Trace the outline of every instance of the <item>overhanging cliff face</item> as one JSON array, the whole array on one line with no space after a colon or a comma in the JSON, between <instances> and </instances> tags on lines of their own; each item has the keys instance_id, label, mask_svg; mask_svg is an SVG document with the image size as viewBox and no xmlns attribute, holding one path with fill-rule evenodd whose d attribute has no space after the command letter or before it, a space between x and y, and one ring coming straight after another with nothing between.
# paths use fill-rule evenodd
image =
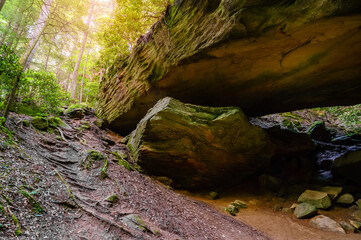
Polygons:
<instances>
[{"instance_id":1,"label":"overhanging cliff face","mask_svg":"<svg viewBox=\"0 0 361 240\"><path fill-rule=\"evenodd\" d=\"M180 0L168 9L163 19L154 25L150 33L140 39L133 53L126 63L116 63L101 85L98 112L106 121L111 129L126 134L135 129L137 123L160 98L170 96L188 103L212 106L240 106L246 114L253 116L318 106L352 104L361 103L361 0L295 0L291 1L249 0L202 0Z\"/></svg>"}]
</instances>

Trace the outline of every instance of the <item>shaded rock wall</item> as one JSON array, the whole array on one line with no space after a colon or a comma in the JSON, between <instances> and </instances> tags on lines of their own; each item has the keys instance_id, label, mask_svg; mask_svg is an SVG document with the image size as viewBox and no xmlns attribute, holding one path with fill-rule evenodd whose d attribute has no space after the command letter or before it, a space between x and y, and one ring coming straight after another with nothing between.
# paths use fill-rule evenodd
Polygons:
<instances>
[{"instance_id":1,"label":"shaded rock wall","mask_svg":"<svg viewBox=\"0 0 361 240\"><path fill-rule=\"evenodd\" d=\"M361 1L357 0L222 0L178 0L166 12L165 16L153 26L149 34L142 36L129 59L125 62L116 62L100 86L100 99L97 112L108 123L108 127L122 134L126 134L135 129L136 124L157 101L167 95L188 103L212 106L240 106L247 115L254 116L309 107L359 103L361 99L361 57Z\"/></svg>"}]
</instances>

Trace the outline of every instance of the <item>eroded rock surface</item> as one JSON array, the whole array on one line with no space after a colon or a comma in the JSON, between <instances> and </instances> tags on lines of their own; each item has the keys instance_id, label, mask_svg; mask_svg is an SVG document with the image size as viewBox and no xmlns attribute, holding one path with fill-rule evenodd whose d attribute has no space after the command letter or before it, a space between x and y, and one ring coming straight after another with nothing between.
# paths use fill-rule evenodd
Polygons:
<instances>
[{"instance_id":1,"label":"eroded rock surface","mask_svg":"<svg viewBox=\"0 0 361 240\"><path fill-rule=\"evenodd\" d=\"M174 180L174 184L187 188L195 188L210 187L232 183L236 183L240 180L253 174L268 165L273 152L273 146L264 130L257 126L252 125L240 109L235 107L225 108L214 108L185 104L171 98L164 98L157 103L139 123L136 130L130 135L128 146L132 152L136 162L150 175L165 176Z\"/></svg>"},{"instance_id":2,"label":"eroded rock surface","mask_svg":"<svg viewBox=\"0 0 361 240\"><path fill-rule=\"evenodd\" d=\"M98 112L105 120L110 128L125 135L135 129L137 123L158 100L167 95L188 103L212 106L240 106L248 116L257 116L265 114L317 106L351 104L360 102L361 52L361 2L357 0L313 0L291 1L247 0L177 0L172 7L168 8L164 17L152 27L151 31L140 39L131 56L126 62L118 62L113 65L101 85Z\"/></svg>"}]
</instances>

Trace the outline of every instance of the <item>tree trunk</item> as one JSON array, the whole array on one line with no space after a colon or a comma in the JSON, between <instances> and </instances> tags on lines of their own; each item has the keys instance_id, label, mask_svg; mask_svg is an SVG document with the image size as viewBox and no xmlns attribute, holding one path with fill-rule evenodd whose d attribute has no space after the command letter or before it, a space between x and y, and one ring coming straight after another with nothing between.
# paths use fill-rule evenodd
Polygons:
<instances>
[{"instance_id":1,"label":"tree trunk","mask_svg":"<svg viewBox=\"0 0 361 240\"><path fill-rule=\"evenodd\" d=\"M71 76L72 83L71 84L71 98L73 98L74 100L76 93L76 89L78 73L84 50L86 44L90 26L90 24L93 13L95 2L96 1L92 0L87 22L87 30L88 31L84 32L84 35L82 43L75 67L73 72Z\"/></svg>"},{"instance_id":2,"label":"tree trunk","mask_svg":"<svg viewBox=\"0 0 361 240\"><path fill-rule=\"evenodd\" d=\"M0 11L1 11L6 1L7 0L0 0Z\"/></svg>"},{"instance_id":3,"label":"tree trunk","mask_svg":"<svg viewBox=\"0 0 361 240\"><path fill-rule=\"evenodd\" d=\"M89 55L91 47L92 40L91 39L89 46L89 48L87 54L86 60L84 66L82 78L81 89L80 93L79 102L80 103L82 102L83 94L84 81L86 69Z\"/></svg>"},{"instance_id":4,"label":"tree trunk","mask_svg":"<svg viewBox=\"0 0 361 240\"><path fill-rule=\"evenodd\" d=\"M52 49L53 46L51 45L49 48L49 50L47 54L44 66L44 71L47 71L49 61L50 57L50 56Z\"/></svg>"},{"instance_id":5,"label":"tree trunk","mask_svg":"<svg viewBox=\"0 0 361 240\"><path fill-rule=\"evenodd\" d=\"M20 63L24 66L24 70L26 70L29 66L32 59L36 51L39 44L41 38L47 25L49 20L50 10L51 5L53 0L45 0L40 13L35 29L34 34L28 45L27 49L23 55L20 60Z\"/></svg>"},{"instance_id":6,"label":"tree trunk","mask_svg":"<svg viewBox=\"0 0 361 240\"><path fill-rule=\"evenodd\" d=\"M5 119L4 126L6 123L6 121L10 111L10 107L12 103L14 98L15 98L15 94L17 90L19 82L20 82L21 74L19 74L16 78L14 85L10 94L7 100L7 102L4 111L3 116Z\"/></svg>"}]
</instances>

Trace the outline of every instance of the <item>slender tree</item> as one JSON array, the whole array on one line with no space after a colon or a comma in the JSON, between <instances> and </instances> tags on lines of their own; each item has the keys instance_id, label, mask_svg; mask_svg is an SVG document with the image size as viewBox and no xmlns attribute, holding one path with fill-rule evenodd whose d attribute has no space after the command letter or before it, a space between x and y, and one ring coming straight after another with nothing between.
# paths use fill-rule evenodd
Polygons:
<instances>
[{"instance_id":1,"label":"slender tree","mask_svg":"<svg viewBox=\"0 0 361 240\"><path fill-rule=\"evenodd\" d=\"M96 1L92 0L91 5L89 12L88 18L86 26L87 26L87 30L84 33L84 34L80 50L78 56L76 64L73 72L71 75L71 81L72 79L71 88L71 98L73 98L74 100L76 93L76 89L78 73L80 65L84 51L88 36L90 27L91 20L93 15L94 5L95 7L95 2Z\"/></svg>"},{"instance_id":2,"label":"slender tree","mask_svg":"<svg viewBox=\"0 0 361 240\"><path fill-rule=\"evenodd\" d=\"M7 0L0 0L0 11L1 11L6 1Z\"/></svg>"},{"instance_id":3,"label":"slender tree","mask_svg":"<svg viewBox=\"0 0 361 240\"><path fill-rule=\"evenodd\" d=\"M33 57L37 49L43 34L49 22L49 18L51 5L53 0L44 0L44 4L43 5L38 19L37 22L33 36L30 41L27 49L23 55L20 60L20 63L24 66L24 70L28 68Z\"/></svg>"},{"instance_id":4,"label":"slender tree","mask_svg":"<svg viewBox=\"0 0 361 240\"><path fill-rule=\"evenodd\" d=\"M90 51L91 49L91 45L92 41L91 39L88 50L87 55L84 66L82 78L81 87L80 95L79 100L80 104L82 101L83 95L84 81L87 65L88 60Z\"/></svg>"}]
</instances>

